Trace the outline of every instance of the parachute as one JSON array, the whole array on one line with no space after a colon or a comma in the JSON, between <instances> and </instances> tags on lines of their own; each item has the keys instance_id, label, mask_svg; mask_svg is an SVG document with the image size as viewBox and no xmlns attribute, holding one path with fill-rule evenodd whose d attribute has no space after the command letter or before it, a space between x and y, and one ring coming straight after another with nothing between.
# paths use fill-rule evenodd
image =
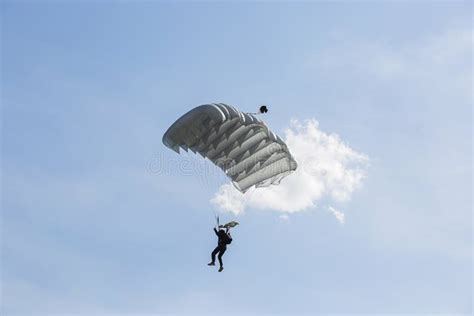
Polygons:
<instances>
[{"instance_id":1,"label":"parachute","mask_svg":"<svg viewBox=\"0 0 474 316\"><path fill-rule=\"evenodd\" d=\"M165 133L162 140L164 145L178 153L180 152L180 148L186 151L190 150L208 159L224 171L238 190L243 193L253 186L258 187L264 187L273 184L279 184L282 179L297 168L297 164L283 140L267 128L266 124L252 114L239 111L235 107L221 103L200 105L186 113L173 123ZM261 112L265 113L268 109L265 107Z\"/></svg>"},{"instance_id":2,"label":"parachute","mask_svg":"<svg viewBox=\"0 0 474 316\"><path fill-rule=\"evenodd\" d=\"M232 222L229 222L224 225L219 225L219 227L228 228L226 229L232 228L238 225L239 225L239 223L235 221L230 221Z\"/></svg>"}]
</instances>

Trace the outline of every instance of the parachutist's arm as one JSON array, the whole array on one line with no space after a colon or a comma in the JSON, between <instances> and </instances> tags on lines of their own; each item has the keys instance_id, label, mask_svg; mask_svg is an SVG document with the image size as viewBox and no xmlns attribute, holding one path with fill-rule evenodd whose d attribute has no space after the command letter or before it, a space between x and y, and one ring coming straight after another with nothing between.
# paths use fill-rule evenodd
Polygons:
<instances>
[{"instance_id":1,"label":"parachutist's arm","mask_svg":"<svg viewBox=\"0 0 474 316\"><path fill-rule=\"evenodd\" d=\"M213 229L216 235L219 236L218 233L217 229L214 227Z\"/></svg>"}]
</instances>

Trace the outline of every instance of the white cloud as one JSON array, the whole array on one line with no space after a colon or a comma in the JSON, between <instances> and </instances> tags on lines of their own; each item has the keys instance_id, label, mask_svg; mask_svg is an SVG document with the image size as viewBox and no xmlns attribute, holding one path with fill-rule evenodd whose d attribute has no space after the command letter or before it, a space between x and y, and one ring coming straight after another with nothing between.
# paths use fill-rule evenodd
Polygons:
<instances>
[{"instance_id":1,"label":"white cloud","mask_svg":"<svg viewBox=\"0 0 474 316\"><path fill-rule=\"evenodd\" d=\"M285 141L298 164L297 170L284 179L280 185L257 189L253 188L244 194L240 193L230 184L223 184L210 201L220 210L237 214L241 213L247 208L263 210L270 210L288 213L303 211L313 208L323 198L338 202L348 201L354 191L360 188L365 177L368 164L368 156L357 152L344 143L337 134L328 134L320 130L318 122L313 119L301 123L296 120L291 121L291 125L285 132Z\"/></svg>"},{"instance_id":2,"label":"white cloud","mask_svg":"<svg viewBox=\"0 0 474 316\"><path fill-rule=\"evenodd\" d=\"M473 32L472 25L449 27L439 32L433 32L428 36L419 32L415 32L401 41L385 38L368 40L351 33L337 34L333 42L316 52L308 54L306 70L315 76L337 80L348 78L365 84L355 84L348 97L356 100L359 93L367 101L368 109L378 107L377 103L394 94L399 94L400 107L391 109L396 116L407 113L407 122L400 122L400 130L406 129L405 133L416 143L425 145L414 151L405 150L402 155L393 158L410 157L410 161L380 160L377 173L390 176L396 168L401 170L401 178L374 186L373 198L368 203L364 216L370 216L373 223L370 228L377 237L374 244L384 249L391 247L414 251L435 251L445 255L449 253L469 257L472 253L472 244L469 231L472 231L471 221L465 219L471 217L470 202L470 177L472 173L471 136L472 114ZM390 135L392 143L403 147L402 138L384 130L381 135ZM427 188L426 192L412 192L417 186ZM389 113L386 107L380 110L378 115ZM422 134L413 133L413 125ZM365 110L364 115L373 115L370 111ZM375 87L380 87L377 93L373 93ZM421 179L413 182L405 179ZM379 205L384 205L383 210L379 210ZM381 152L382 145L376 149ZM453 202L459 206L453 207Z\"/></svg>"},{"instance_id":3,"label":"white cloud","mask_svg":"<svg viewBox=\"0 0 474 316\"><path fill-rule=\"evenodd\" d=\"M241 193L234 188L231 184L225 184L220 187L218 192L214 196L210 201L215 205L221 210L231 212L235 214L238 214L243 212L245 208L245 203Z\"/></svg>"},{"instance_id":4,"label":"white cloud","mask_svg":"<svg viewBox=\"0 0 474 316\"><path fill-rule=\"evenodd\" d=\"M344 224L345 222L345 214L342 212L338 210L331 206L329 206L328 209L331 213L335 216L339 223Z\"/></svg>"}]
</instances>

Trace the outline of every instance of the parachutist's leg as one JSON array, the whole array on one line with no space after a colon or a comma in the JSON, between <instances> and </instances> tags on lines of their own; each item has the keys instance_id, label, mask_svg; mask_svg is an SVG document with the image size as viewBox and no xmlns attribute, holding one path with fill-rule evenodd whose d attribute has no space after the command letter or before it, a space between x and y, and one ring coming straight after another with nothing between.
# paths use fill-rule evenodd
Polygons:
<instances>
[{"instance_id":1,"label":"parachutist's leg","mask_svg":"<svg viewBox=\"0 0 474 316\"><path fill-rule=\"evenodd\" d=\"M215 262L215 258L220 249L220 247L218 246L212 251L211 256L211 262L213 263Z\"/></svg>"},{"instance_id":2,"label":"parachutist's leg","mask_svg":"<svg viewBox=\"0 0 474 316\"><path fill-rule=\"evenodd\" d=\"M221 247L218 255L218 258L220 266L221 267L223 267L222 257L226 250L226 247L222 247L222 249Z\"/></svg>"}]
</instances>

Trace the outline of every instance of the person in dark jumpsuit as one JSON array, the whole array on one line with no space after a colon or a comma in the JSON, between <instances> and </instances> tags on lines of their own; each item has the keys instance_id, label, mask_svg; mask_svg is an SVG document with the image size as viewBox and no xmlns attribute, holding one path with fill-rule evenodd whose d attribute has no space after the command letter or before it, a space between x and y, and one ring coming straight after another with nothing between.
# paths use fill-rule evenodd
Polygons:
<instances>
[{"instance_id":1,"label":"person in dark jumpsuit","mask_svg":"<svg viewBox=\"0 0 474 316\"><path fill-rule=\"evenodd\" d=\"M215 264L215 258L217 254L220 266L219 271L220 273L223 269L222 257L228 247L226 246L232 242L232 238L229 231L229 227L225 230L223 229L219 229L219 231L215 228L214 227L214 231L218 238L218 244L216 248L212 251L211 256L212 261L207 265L212 266L216 265Z\"/></svg>"}]
</instances>

